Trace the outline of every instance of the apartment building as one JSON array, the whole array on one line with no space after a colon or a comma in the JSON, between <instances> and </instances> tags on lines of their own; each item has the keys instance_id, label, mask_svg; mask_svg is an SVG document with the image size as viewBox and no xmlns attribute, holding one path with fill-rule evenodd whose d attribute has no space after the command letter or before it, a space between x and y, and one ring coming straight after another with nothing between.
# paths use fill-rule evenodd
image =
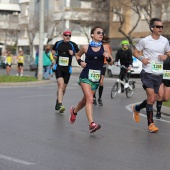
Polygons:
<instances>
[{"instance_id":1,"label":"apartment building","mask_svg":"<svg viewBox=\"0 0 170 170\"><path fill-rule=\"evenodd\" d=\"M75 42L79 45L86 44L90 41L90 32L92 27L97 24L98 25L102 24L106 26L105 22L108 21L104 13L99 13L96 9L96 5L94 1L78 0L53 0L47 1L45 0L44 17L44 44L48 43L53 44L58 40L62 38L61 36L63 31L68 29L72 31L72 35L71 40ZM18 42L18 46L23 49L29 53L31 53L30 49L33 48L33 56L38 48L39 42L39 17L40 13L39 8L40 2L36 0L18 0L21 8L21 13L19 19L19 23L21 31L20 32ZM106 31L108 27L107 25Z\"/></svg>"},{"instance_id":2,"label":"apartment building","mask_svg":"<svg viewBox=\"0 0 170 170\"><path fill-rule=\"evenodd\" d=\"M10 46L14 46L17 42L17 37L19 29L18 24L18 15L20 12L20 7L18 3L18 0L0 0L0 35L0 57L2 52L3 51L9 47Z\"/></svg>"},{"instance_id":3,"label":"apartment building","mask_svg":"<svg viewBox=\"0 0 170 170\"><path fill-rule=\"evenodd\" d=\"M111 39L111 45L114 50L119 47L120 42L125 36L118 31L120 24L120 19L118 15L113 10L118 6L115 6L123 0L116 1L117 0L104 0L106 1L98 0L44 0L45 5L44 10L44 44L48 43L53 44L59 39L60 41L63 30L68 29L72 31L72 36L71 40L76 42L78 45L87 44L90 40L90 36L89 36L91 28L96 25L99 25L103 27L105 32ZM39 42L39 18L40 13L39 8L40 4L40 0L0 0L0 13L2 19L0 22L1 35L0 38L0 43L6 44L14 42L14 40L18 39L18 49L23 49L26 54L30 54L31 53L34 57L35 52L38 48ZM169 18L170 14L170 4L169 0L160 0L162 1L155 0L155 2L152 6L153 14L152 12L152 17L158 17L162 19L164 23L164 35L168 38L170 38L169 27L170 29L170 22ZM128 6L120 6L119 13L123 15L126 22L125 23L122 28L126 35L132 29L137 20L138 16L130 7L130 0L124 0L122 2L127 2ZM142 9L140 12L141 18L137 26L130 36L134 39L139 39L146 36L150 33L146 19L146 14ZM9 14L11 15L5 13L8 11L7 6L5 10L2 9L2 4L9 4L8 9L12 4L16 6L11 6L11 9L15 9ZM9 35L11 29L15 32L15 36ZM18 22L18 16L19 18L19 24L11 25ZM8 38L4 38L7 37L7 33L9 34ZM142 1L144 6L144 1Z\"/></svg>"}]
</instances>

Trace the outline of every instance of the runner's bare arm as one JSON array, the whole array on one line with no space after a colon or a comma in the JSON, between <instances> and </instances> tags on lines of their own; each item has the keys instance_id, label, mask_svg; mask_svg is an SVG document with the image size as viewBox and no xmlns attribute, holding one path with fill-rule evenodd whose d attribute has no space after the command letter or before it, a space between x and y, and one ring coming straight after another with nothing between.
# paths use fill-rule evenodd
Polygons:
<instances>
[{"instance_id":1,"label":"runner's bare arm","mask_svg":"<svg viewBox=\"0 0 170 170\"><path fill-rule=\"evenodd\" d=\"M142 51L140 51L135 47L133 52L133 56L143 63L145 65L149 64L151 62L149 60L142 55Z\"/></svg>"},{"instance_id":2,"label":"runner's bare arm","mask_svg":"<svg viewBox=\"0 0 170 170\"><path fill-rule=\"evenodd\" d=\"M107 45L104 45L104 51L105 51L103 55L103 56L107 58L105 59L109 61L109 63L108 61L109 65L113 65L114 60L113 59L112 54L111 56L110 51ZM109 58L110 58L110 59L109 60Z\"/></svg>"},{"instance_id":3,"label":"runner's bare arm","mask_svg":"<svg viewBox=\"0 0 170 170\"><path fill-rule=\"evenodd\" d=\"M76 59L79 65L84 68L86 65L86 64L82 59L81 61L81 56L85 53L87 52L88 46L89 45L84 45L84 47L83 45L77 54L76 52Z\"/></svg>"}]
</instances>

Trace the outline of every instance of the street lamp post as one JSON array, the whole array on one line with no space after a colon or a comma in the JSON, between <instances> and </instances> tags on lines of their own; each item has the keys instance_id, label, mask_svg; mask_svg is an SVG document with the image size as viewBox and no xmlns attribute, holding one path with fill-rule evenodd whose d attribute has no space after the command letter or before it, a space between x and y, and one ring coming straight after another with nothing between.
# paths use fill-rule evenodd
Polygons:
<instances>
[{"instance_id":1,"label":"street lamp post","mask_svg":"<svg viewBox=\"0 0 170 170\"><path fill-rule=\"evenodd\" d=\"M43 76L43 50L44 34L44 0L40 0L40 18L39 33L39 61L38 66L39 64L38 69L38 80L42 80Z\"/></svg>"}]
</instances>

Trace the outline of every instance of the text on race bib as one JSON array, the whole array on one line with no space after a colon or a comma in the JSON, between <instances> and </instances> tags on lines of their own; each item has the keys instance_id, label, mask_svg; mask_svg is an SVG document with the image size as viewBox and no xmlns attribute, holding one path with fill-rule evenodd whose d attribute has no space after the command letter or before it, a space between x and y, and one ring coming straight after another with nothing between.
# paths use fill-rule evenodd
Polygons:
<instances>
[{"instance_id":1,"label":"text on race bib","mask_svg":"<svg viewBox=\"0 0 170 170\"><path fill-rule=\"evenodd\" d=\"M152 67L152 71L155 72L159 73L163 73L163 64L161 63L153 62L151 63Z\"/></svg>"},{"instance_id":2,"label":"text on race bib","mask_svg":"<svg viewBox=\"0 0 170 170\"><path fill-rule=\"evenodd\" d=\"M70 58L66 57L59 56L59 65L62 66L68 66L69 64L69 59Z\"/></svg>"},{"instance_id":3,"label":"text on race bib","mask_svg":"<svg viewBox=\"0 0 170 170\"><path fill-rule=\"evenodd\" d=\"M89 80L91 80L93 82L99 82L100 78L101 71L99 70L95 70L89 69L89 73L88 76Z\"/></svg>"},{"instance_id":4,"label":"text on race bib","mask_svg":"<svg viewBox=\"0 0 170 170\"><path fill-rule=\"evenodd\" d=\"M170 70L163 70L163 79L170 79Z\"/></svg>"}]
</instances>

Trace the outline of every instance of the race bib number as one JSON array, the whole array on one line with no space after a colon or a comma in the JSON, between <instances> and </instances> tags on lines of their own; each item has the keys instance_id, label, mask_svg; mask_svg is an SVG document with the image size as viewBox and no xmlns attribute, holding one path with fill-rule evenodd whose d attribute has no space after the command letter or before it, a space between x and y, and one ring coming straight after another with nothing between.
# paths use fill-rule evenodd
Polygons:
<instances>
[{"instance_id":1,"label":"race bib number","mask_svg":"<svg viewBox=\"0 0 170 170\"><path fill-rule=\"evenodd\" d=\"M163 64L161 63L152 62L151 66L152 64L152 71L158 73L163 73Z\"/></svg>"},{"instance_id":2,"label":"race bib number","mask_svg":"<svg viewBox=\"0 0 170 170\"><path fill-rule=\"evenodd\" d=\"M94 70L90 69L89 72L88 76L89 80L91 80L93 82L99 82L100 78L100 70Z\"/></svg>"},{"instance_id":3,"label":"race bib number","mask_svg":"<svg viewBox=\"0 0 170 170\"><path fill-rule=\"evenodd\" d=\"M19 57L19 58L18 62L21 63L25 62L24 61L24 58L23 57Z\"/></svg>"},{"instance_id":4,"label":"race bib number","mask_svg":"<svg viewBox=\"0 0 170 170\"><path fill-rule=\"evenodd\" d=\"M167 79L170 80L170 70L163 70L163 79Z\"/></svg>"},{"instance_id":5,"label":"race bib number","mask_svg":"<svg viewBox=\"0 0 170 170\"><path fill-rule=\"evenodd\" d=\"M59 65L62 66L68 66L69 62L69 58L67 57L65 57L59 56Z\"/></svg>"}]
</instances>

